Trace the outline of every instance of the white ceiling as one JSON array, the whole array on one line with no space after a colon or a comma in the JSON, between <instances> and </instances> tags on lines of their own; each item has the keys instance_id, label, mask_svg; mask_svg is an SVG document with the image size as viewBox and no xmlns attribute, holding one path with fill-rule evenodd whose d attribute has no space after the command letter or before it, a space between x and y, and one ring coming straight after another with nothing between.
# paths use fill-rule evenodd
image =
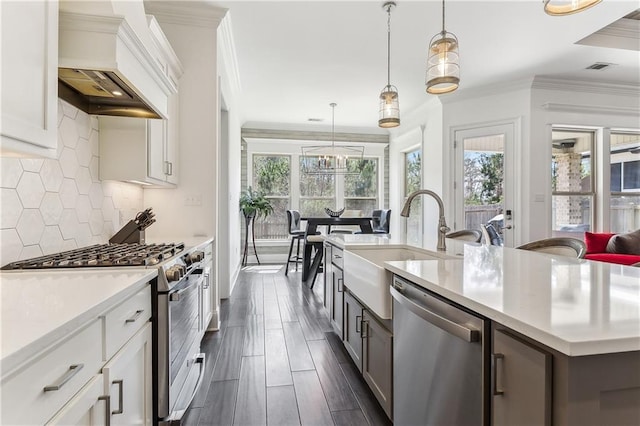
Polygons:
<instances>
[{"instance_id":1,"label":"white ceiling","mask_svg":"<svg viewBox=\"0 0 640 426\"><path fill-rule=\"evenodd\" d=\"M357 129L373 132L384 132L377 127L379 93L386 84L386 14L382 7L383 1L223 1L214 3L229 9L240 75L243 122L250 126L277 127L316 126L319 131L331 126L331 102L337 102L335 121L337 130ZM460 45L461 84L458 92L489 85L522 80L538 75L585 80L640 84L640 51L580 45L577 42L638 8L638 0L607 0L587 11L564 17L551 17L543 12L542 1L519 0L490 2L449 0L446 4L446 29L458 37ZM433 96L425 93L425 68L427 47L432 36L441 30L441 1L398 1L391 17L391 81L398 89L402 116L426 102ZM618 64L601 71L586 71L586 67L596 62ZM323 123L310 123L307 118L323 118ZM640 45L637 31L631 44Z\"/></svg>"}]
</instances>

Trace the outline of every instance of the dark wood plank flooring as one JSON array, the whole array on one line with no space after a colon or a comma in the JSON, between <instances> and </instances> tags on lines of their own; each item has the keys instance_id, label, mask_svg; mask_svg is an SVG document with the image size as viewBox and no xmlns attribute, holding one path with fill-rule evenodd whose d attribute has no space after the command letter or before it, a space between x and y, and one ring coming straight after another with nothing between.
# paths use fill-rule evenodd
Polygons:
<instances>
[{"instance_id":1,"label":"dark wood plank flooring","mask_svg":"<svg viewBox=\"0 0 640 426\"><path fill-rule=\"evenodd\" d=\"M323 303L322 278L320 274L313 290L301 284L301 273L292 271L284 277L284 269L274 264L244 268L231 297L221 303L221 331L206 333L202 343L202 350L206 355L205 380L183 421L186 426L235 425L243 426L258 425L392 425L331 328Z\"/></svg>"}]
</instances>

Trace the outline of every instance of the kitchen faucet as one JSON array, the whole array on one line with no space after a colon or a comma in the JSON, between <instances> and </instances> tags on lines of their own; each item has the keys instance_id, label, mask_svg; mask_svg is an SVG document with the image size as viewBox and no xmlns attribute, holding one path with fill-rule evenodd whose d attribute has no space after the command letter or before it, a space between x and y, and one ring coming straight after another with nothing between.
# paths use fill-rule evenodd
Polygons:
<instances>
[{"instance_id":1,"label":"kitchen faucet","mask_svg":"<svg viewBox=\"0 0 640 426\"><path fill-rule=\"evenodd\" d=\"M429 195L435 199L438 204L439 210L438 236L437 249L439 251L445 251L446 249L445 239L446 233L450 231L450 229L446 223L444 213L444 205L442 199L433 191L425 189L421 189L410 193L401 211L400 215L404 217L408 217L410 213L410 206L413 199L422 194Z\"/></svg>"}]
</instances>

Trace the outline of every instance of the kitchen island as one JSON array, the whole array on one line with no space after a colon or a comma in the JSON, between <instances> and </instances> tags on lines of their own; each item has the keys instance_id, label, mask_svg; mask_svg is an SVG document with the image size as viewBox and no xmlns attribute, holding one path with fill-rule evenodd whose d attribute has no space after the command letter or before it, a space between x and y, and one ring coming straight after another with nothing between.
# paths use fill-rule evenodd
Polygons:
<instances>
[{"instance_id":1,"label":"kitchen island","mask_svg":"<svg viewBox=\"0 0 640 426\"><path fill-rule=\"evenodd\" d=\"M421 248L434 256L431 260L386 261L383 266L395 276L451 304L488 320L489 330L483 340L485 406L492 424L513 424L522 418L537 419L543 424L640 424L640 268L548 255L520 250L467 243L447 239L447 252L436 252L433 247ZM408 247L401 240L373 236L341 235L328 237L327 242L344 251L346 260L349 251L380 250ZM517 383L534 370L538 382ZM345 294L352 293L346 276L344 282ZM356 292L351 295L362 302L367 296ZM344 262L345 275L349 266Z\"/></svg>"}]
</instances>

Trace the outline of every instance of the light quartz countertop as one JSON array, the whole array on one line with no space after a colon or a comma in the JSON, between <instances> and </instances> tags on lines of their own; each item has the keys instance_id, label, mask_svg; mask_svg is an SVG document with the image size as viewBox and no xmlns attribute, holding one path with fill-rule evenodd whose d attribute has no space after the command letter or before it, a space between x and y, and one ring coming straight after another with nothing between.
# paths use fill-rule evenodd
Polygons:
<instances>
[{"instance_id":1,"label":"light quartz countertop","mask_svg":"<svg viewBox=\"0 0 640 426\"><path fill-rule=\"evenodd\" d=\"M447 252L436 252L433 248L423 247L446 259L436 260L389 261L384 263L386 269L418 285L569 356L578 356L630 351L640 351L640 268L550 255L521 250L468 243L447 239ZM329 236L329 241L346 249L404 246L402 241L366 235Z\"/></svg>"},{"instance_id":2,"label":"light quartz countertop","mask_svg":"<svg viewBox=\"0 0 640 426\"><path fill-rule=\"evenodd\" d=\"M158 274L156 269L137 269L110 268L102 270L63 270L28 272L4 272L0 274L1 337L0 356L3 376L28 359L44 350L61 338L103 314L119 303L123 302L146 286Z\"/></svg>"}]
</instances>

